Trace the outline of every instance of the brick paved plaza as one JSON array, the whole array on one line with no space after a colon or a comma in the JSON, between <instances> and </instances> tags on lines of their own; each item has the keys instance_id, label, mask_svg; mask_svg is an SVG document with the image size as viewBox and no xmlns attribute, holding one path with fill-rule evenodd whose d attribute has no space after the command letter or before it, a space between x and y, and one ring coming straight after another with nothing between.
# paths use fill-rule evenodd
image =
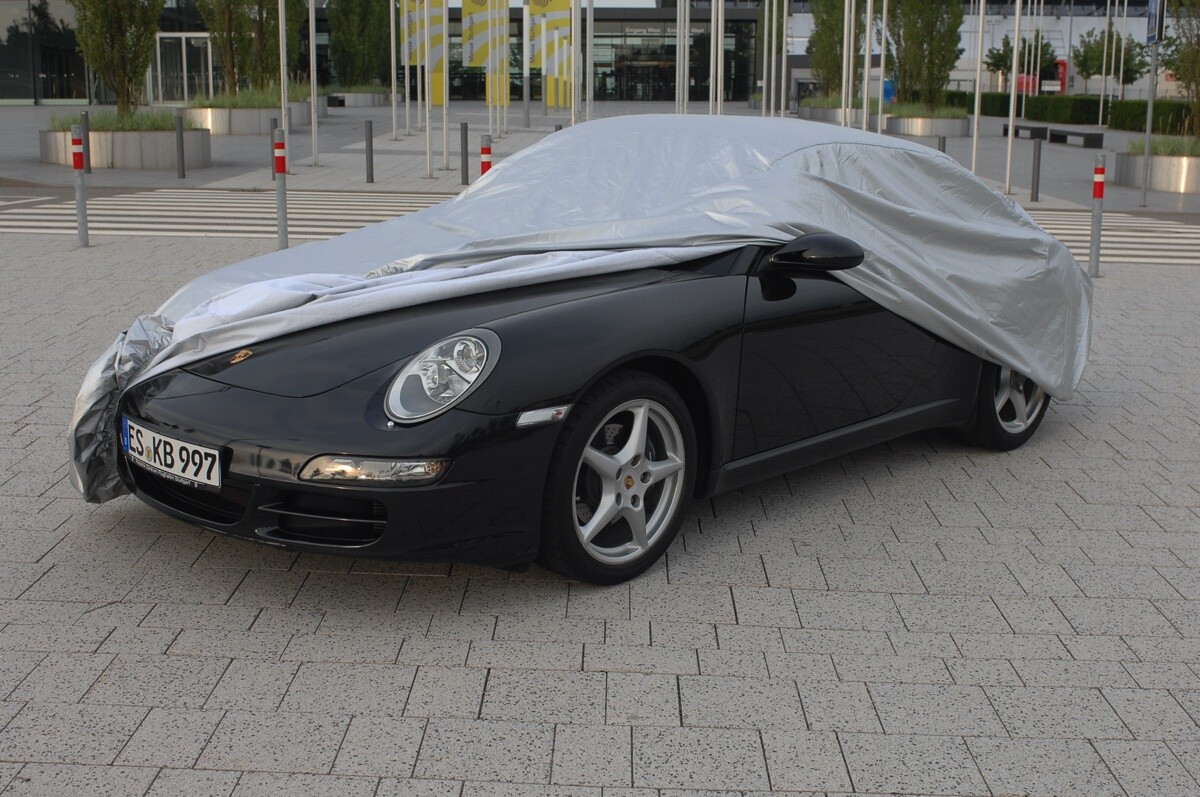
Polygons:
<instances>
[{"instance_id":1,"label":"brick paved plaza","mask_svg":"<svg viewBox=\"0 0 1200 797\"><path fill-rule=\"evenodd\" d=\"M194 530L127 497L98 507L82 503L67 481L65 430L83 371L123 326L200 272L274 248L273 241L94 237L92 249L79 250L70 236L0 235L0 787L20 795L374 795L378 797L709 797L790 793L1093 797L1200 794L1200 326L1200 266L1115 266L1095 285L1095 348L1082 388L1072 401L1056 403L1033 442L1010 455L967 449L937 434L914 436L699 504L664 562L629 586L584 587L537 568L518 575L472 567L413 565L285 553Z\"/></svg>"}]
</instances>

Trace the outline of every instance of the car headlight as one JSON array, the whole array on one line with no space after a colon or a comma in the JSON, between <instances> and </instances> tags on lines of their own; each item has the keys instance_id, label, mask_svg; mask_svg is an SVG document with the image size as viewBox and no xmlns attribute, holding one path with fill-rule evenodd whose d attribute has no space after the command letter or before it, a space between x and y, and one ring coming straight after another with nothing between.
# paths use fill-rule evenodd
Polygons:
<instances>
[{"instance_id":1,"label":"car headlight","mask_svg":"<svg viewBox=\"0 0 1200 797\"><path fill-rule=\"evenodd\" d=\"M396 421L410 423L431 418L449 409L464 399L480 385L492 371L498 360L501 346L499 337L489 330L471 329L439 341L413 358L394 379L387 390L385 401L386 413Z\"/></svg>"}]
</instances>

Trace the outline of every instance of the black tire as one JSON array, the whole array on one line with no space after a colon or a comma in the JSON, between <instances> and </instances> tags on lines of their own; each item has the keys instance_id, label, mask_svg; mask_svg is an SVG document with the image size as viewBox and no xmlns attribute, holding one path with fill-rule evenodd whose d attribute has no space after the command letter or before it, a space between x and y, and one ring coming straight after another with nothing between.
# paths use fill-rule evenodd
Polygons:
<instances>
[{"instance_id":1,"label":"black tire","mask_svg":"<svg viewBox=\"0 0 1200 797\"><path fill-rule=\"evenodd\" d=\"M986 361L982 366L974 416L969 426L954 433L962 441L985 448L1002 451L1014 450L1024 444L1035 434L1045 415L1051 398L1031 380L1007 368ZM1008 398L1003 398L1006 389Z\"/></svg>"},{"instance_id":2,"label":"black tire","mask_svg":"<svg viewBox=\"0 0 1200 797\"><path fill-rule=\"evenodd\" d=\"M550 462L544 500L540 563L568 578L599 584L621 583L645 571L661 557L677 534L693 490L697 455L696 437L686 405L671 386L657 377L638 371L620 371L603 378L575 404L563 426ZM645 419L642 447L632 442L632 431L639 416ZM640 541L634 530L640 512L643 531Z\"/></svg>"}]
</instances>

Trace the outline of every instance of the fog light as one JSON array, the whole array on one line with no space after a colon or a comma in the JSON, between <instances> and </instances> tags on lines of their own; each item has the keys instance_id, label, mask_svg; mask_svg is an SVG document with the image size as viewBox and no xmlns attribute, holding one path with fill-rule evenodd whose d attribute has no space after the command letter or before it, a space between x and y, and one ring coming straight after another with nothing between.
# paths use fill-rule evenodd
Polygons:
<instances>
[{"instance_id":1,"label":"fog light","mask_svg":"<svg viewBox=\"0 0 1200 797\"><path fill-rule=\"evenodd\" d=\"M426 460L391 460L322 455L312 459L300 470L299 479L305 481L367 486L407 486L427 484L437 481L449 467L449 460L442 459Z\"/></svg>"}]
</instances>

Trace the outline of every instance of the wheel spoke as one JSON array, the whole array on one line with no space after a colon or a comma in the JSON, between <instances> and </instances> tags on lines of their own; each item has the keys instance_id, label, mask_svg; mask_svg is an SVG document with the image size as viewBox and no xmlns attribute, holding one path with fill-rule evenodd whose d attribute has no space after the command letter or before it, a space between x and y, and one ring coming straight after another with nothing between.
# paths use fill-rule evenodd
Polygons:
<instances>
[{"instance_id":1,"label":"wheel spoke","mask_svg":"<svg viewBox=\"0 0 1200 797\"><path fill-rule=\"evenodd\" d=\"M609 525L618 514L620 510L615 500L615 493L611 488L606 486L593 516L588 523L579 528L585 543L590 543L597 533Z\"/></svg>"},{"instance_id":2,"label":"wheel spoke","mask_svg":"<svg viewBox=\"0 0 1200 797\"><path fill-rule=\"evenodd\" d=\"M1028 422L1028 407L1024 393L1022 389L1011 390L1011 398L1015 412L1014 422L1022 425Z\"/></svg>"},{"instance_id":3,"label":"wheel spoke","mask_svg":"<svg viewBox=\"0 0 1200 797\"><path fill-rule=\"evenodd\" d=\"M633 421L630 427L628 439L619 452L615 455L615 459L622 464L630 461L635 456L640 455L645 456L649 418L648 406L644 401L629 410L633 417Z\"/></svg>"},{"instance_id":4,"label":"wheel spoke","mask_svg":"<svg viewBox=\"0 0 1200 797\"><path fill-rule=\"evenodd\" d=\"M589 445L584 448L583 459L585 464L604 480L614 478L621 466L617 459Z\"/></svg>"},{"instance_id":5,"label":"wheel spoke","mask_svg":"<svg viewBox=\"0 0 1200 797\"><path fill-rule=\"evenodd\" d=\"M646 530L646 519L644 507L632 508L634 507L626 507L623 514L628 523L632 533L632 540L634 547L640 550L645 550L648 546L648 542Z\"/></svg>"},{"instance_id":6,"label":"wheel spoke","mask_svg":"<svg viewBox=\"0 0 1200 797\"><path fill-rule=\"evenodd\" d=\"M672 454L665 459L658 461L646 461L645 466L646 470L650 473L650 484L657 483L678 472L683 469L684 463L676 455Z\"/></svg>"},{"instance_id":7,"label":"wheel spoke","mask_svg":"<svg viewBox=\"0 0 1200 797\"><path fill-rule=\"evenodd\" d=\"M1004 407L1012 400L1012 392L1007 379L1003 379L997 389L995 399L995 409L998 417L1000 416Z\"/></svg>"}]
</instances>

